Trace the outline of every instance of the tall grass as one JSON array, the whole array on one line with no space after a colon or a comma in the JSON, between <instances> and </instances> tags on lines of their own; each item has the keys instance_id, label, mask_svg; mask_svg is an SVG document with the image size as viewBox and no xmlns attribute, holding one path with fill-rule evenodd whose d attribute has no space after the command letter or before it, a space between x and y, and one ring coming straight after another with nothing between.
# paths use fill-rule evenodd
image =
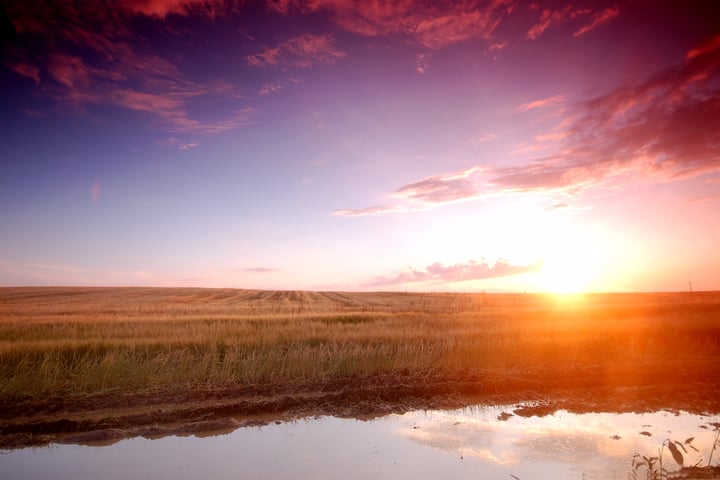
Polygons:
<instances>
[{"instance_id":1,"label":"tall grass","mask_svg":"<svg viewBox=\"0 0 720 480\"><path fill-rule=\"evenodd\" d=\"M0 288L0 403L62 396L102 394L107 392L142 393L225 389L251 385L284 385L394 375L412 378L505 375L538 370L553 371L590 367L639 372L665 366L689 368L716 364L720 356L720 294L594 295L563 303L554 297L527 295L277 292L240 290L122 288Z\"/></svg>"}]
</instances>

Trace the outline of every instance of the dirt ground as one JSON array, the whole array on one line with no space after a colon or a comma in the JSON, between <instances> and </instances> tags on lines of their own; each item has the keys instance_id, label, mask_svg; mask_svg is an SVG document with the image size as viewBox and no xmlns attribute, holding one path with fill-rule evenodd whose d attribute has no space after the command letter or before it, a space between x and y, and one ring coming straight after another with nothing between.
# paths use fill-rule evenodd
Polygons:
<instances>
[{"instance_id":1,"label":"dirt ground","mask_svg":"<svg viewBox=\"0 0 720 480\"><path fill-rule=\"evenodd\" d=\"M585 368L566 372L528 372L479 377L447 378L406 378L399 376L351 379L309 384L250 386L235 390L154 394L105 394L73 398L51 398L41 401L0 405L0 448L7 449L58 443L89 444L110 444L125 438L139 436L154 438L170 435L198 435L224 433L239 428L314 416L332 415L342 417L370 418L393 413L427 409L453 409L473 405L518 405L512 413L525 416L550 414L559 409L575 412L644 412L660 410L681 410L694 413L717 414L720 410L720 397L716 388L720 383L720 373L710 371L687 373L675 376L661 375L624 376L621 372L608 372L601 369Z\"/></svg>"}]
</instances>

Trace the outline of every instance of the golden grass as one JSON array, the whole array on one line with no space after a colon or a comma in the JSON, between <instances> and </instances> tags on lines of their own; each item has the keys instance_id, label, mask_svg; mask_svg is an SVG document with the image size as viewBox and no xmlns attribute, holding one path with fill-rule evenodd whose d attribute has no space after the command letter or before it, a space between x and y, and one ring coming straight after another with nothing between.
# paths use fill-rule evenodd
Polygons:
<instances>
[{"instance_id":1,"label":"golden grass","mask_svg":"<svg viewBox=\"0 0 720 480\"><path fill-rule=\"evenodd\" d=\"M550 296L520 295L289 292L214 289L94 288L4 288L0 290L0 403L64 396L120 393L165 393L218 390L250 385L282 385L387 375L424 376L498 375L539 370L561 373L563 369L601 366L627 373L656 371L660 374L678 374L689 369L716 368L720 359L720 294L633 294L589 295L569 303Z\"/></svg>"}]
</instances>

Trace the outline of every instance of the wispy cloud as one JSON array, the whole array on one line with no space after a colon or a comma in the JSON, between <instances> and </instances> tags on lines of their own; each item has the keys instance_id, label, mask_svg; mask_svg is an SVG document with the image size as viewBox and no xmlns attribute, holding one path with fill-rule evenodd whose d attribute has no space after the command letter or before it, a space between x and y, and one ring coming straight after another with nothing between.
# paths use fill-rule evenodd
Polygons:
<instances>
[{"instance_id":1,"label":"wispy cloud","mask_svg":"<svg viewBox=\"0 0 720 480\"><path fill-rule=\"evenodd\" d=\"M376 277L367 285L381 287L411 283L430 282L438 282L447 283L509 276L538 271L544 266L541 260L529 265L515 265L504 259L500 259L492 263L483 260L479 262L474 260L464 263L447 266L436 262L420 270L414 268L410 268L394 275Z\"/></svg>"},{"instance_id":2,"label":"wispy cloud","mask_svg":"<svg viewBox=\"0 0 720 480\"><path fill-rule=\"evenodd\" d=\"M236 128L248 124L250 109L238 102L240 98L232 85L222 82L199 84L188 79L174 63L155 54L153 49L129 27L134 15L146 15L158 22L170 14L212 16L221 10L226 13L237 8L236 2L220 0L129 0L118 4L106 5L94 1L82 2L12 2L7 13L20 39L11 50L13 59L9 59L16 72L41 84L43 92L80 111L92 105L110 105L147 114L156 120L157 127L169 131L204 134ZM221 98L227 103L238 103L236 110L206 121L195 119L189 113L198 102L214 101Z\"/></svg>"},{"instance_id":3,"label":"wispy cloud","mask_svg":"<svg viewBox=\"0 0 720 480\"><path fill-rule=\"evenodd\" d=\"M442 14L429 15L419 21L415 28L414 32L419 42L427 48L438 49L456 43L474 38L489 39L501 21L498 10L508 2L496 1L488 3L485 8L459 9Z\"/></svg>"},{"instance_id":4,"label":"wispy cloud","mask_svg":"<svg viewBox=\"0 0 720 480\"><path fill-rule=\"evenodd\" d=\"M212 18L215 18L221 15L238 8L241 2L224 0L125 0L121 4L123 8L133 12L162 19L171 14L186 16L192 14L206 15Z\"/></svg>"},{"instance_id":5,"label":"wispy cloud","mask_svg":"<svg viewBox=\"0 0 720 480\"><path fill-rule=\"evenodd\" d=\"M595 14L590 22L582 27L575 31L573 35L577 37L585 34L592 30L598 26L603 24L607 22L613 18L619 15L619 7L609 7L602 11Z\"/></svg>"},{"instance_id":6,"label":"wispy cloud","mask_svg":"<svg viewBox=\"0 0 720 480\"><path fill-rule=\"evenodd\" d=\"M419 54L416 59L416 71L421 75L426 73L429 67L429 61L432 55L431 53L427 53L423 54Z\"/></svg>"},{"instance_id":7,"label":"wispy cloud","mask_svg":"<svg viewBox=\"0 0 720 480\"><path fill-rule=\"evenodd\" d=\"M408 208L399 207L377 206L370 206L372 207L341 209L336 209L331 214L335 216L350 217L373 216L404 212L410 211Z\"/></svg>"},{"instance_id":8,"label":"wispy cloud","mask_svg":"<svg viewBox=\"0 0 720 480\"><path fill-rule=\"evenodd\" d=\"M333 63L344 57L345 53L335 47L334 40L331 35L318 35L306 33L292 38L273 47L247 57L247 63L252 66L262 67L267 66L280 66L285 67L290 66L298 68L306 68L319 63Z\"/></svg>"},{"instance_id":9,"label":"wispy cloud","mask_svg":"<svg viewBox=\"0 0 720 480\"><path fill-rule=\"evenodd\" d=\"M480 197L479 184L478 180L485 168L477 166L462 171L432 176L404 185L390 193L388 197L401 204L392 206L377 206L355 209L339 209L332 212L334 216L364 216L427 210L441 205L471 200Z\"/></svg>"},{"instance_id":10,"label":"wispy cloud","mask_svg":"<svg viewBox=\"0 0 720 480\"><path fill-rule=\"evenodd\" d=\"M720 34L719 34L700 45L690 50L686 56L687 60L692 60L699 56L700 56L720 50Z\"/></svg>"},{"instance_id":11,"label":"wispy cloud","mask_svg":"<svg viewBox=\"0 0 720 480\"><path fill-rule=\"evenodd\" d=\"M263 96L278 92L286 88L279 82L274 82L270 83L263 84L258 92L259 95Z\"/></svg>"},{"instance_id":12,"label":"wispy cloud","mask_svg":"<svg viewBox=\"0 0 720 480\"><path fill-rule=\"evenodd\" d=\"M198 143L182 143L178 145L178 149L181 150L190 150L199 147L200 144Z\"/></svg>"},{"instance_id":13,"label":"wispy cloud","mask_svg":"<svg viewBox=\"0 0 720 480\"><path fill-rule=\"evenodd\" d=\"M485 133L477 137L470 139L470 144L474 146L479 146L485 143L490 142L497 139L499 135L492 133Z\"/></svg>"},{"instance_id":14,"label":"wispy cloud","mask_svg":"<svg viewBox=\"0 0 720 480\"><path fill-rule=\"evenodd\" d=\"M556 10L546 9L542 10L539 20L528 31L526 35L527 39L534 40L540 37L549 28L572 20L590 17L589 22L577 29L574 33L575 37L583 35L600 25L604 24L619 14L619 9L616 7L610 7L600 11L595 11L591 8L574 8L571 4Z\"/></svg>"},{"instance_id":15,"label":"wispy cloud","mask_svg":"<svg viewBox=\"0 0 720 480\"><path fill-rule=\"evenodd\" d=\"M476 183L472 179L483 170L479 167L475 167L459 172L428 177L419 181L408 184L399 188L390 195L395 198L423 202L431 204L446 203L468 198L477 195Z\"/></svg>"},{"instance_id":16,"label":"wispy cloud","mask_svg":"<svg viewBox=\"0 0 720 480\"><path fill-rule=\"evenodd\" d=\"M293 84L296 84L300 82L297 78L291 78L264 83L258 91L258 95L265 96L273 94L281 91Z\"/></svg>"},{"instance_id":17,"label":"wispy cloud","mask_svg":"<svg viewBox=\"0 0 720 480\"><path fill-rule=\"evenodd\" d=\"M242 268L241 271L247 273L253 273L257 274L272 273L278 272L279 270L275 268L265 267L248 267L246 268Z\"/></svg>"},{"instance_id":18,"label":"wispy cloud","mask_svg":"<svg viewBox=\"0 0 720 480\"><path fill-rule=\"evenodd\" d=\"M511 0L495 0L487 1L471 0L463 2L426 2L418 0L382 0L370 2L357 0L317 0L310 2L299 0L267 0L267 4L276 11L283 13L323 11L329 12L335 24L349 32L370 37L398 34L408 35L421 45L431 49L439 49L451 44L475 38L480 39L489 39L502 19L513 6L515 2Z\"/></svg>"},{"instance_id":19,"label":"wispy cloud","mask_svg":"<svg viewBox=\"0 0 720 480\"><path fill-rule=\"evenodd\" d=\"M521 111L526 111L534 109L551 107L565 102L565 97L562 95L557 95L550 97L529 102L520 105L515 109Z\"/></svg>"}]
</instances>

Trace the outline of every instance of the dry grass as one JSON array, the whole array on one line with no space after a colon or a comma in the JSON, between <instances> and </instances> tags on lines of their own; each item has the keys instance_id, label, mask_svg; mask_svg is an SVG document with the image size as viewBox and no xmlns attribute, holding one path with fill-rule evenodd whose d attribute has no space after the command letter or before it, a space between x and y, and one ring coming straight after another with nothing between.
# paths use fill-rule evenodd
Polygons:
<instances>
[{"instance_id":1,"label":"dry grass","mask_svg":"<svg viewBox=\"0 0 720 480\"><path fill-rule=\"evenodd\" d=\"M561 301L553 297L525 295L279 292L240 290L121 288L4 288L0 290L0 404L51 397L119 393L173 393L183 391L210 391L250 385L284 385L388 375L448 377L508 374L509 379L520 372L539 371L560 373L568 369L599 368L624 377L654 372L661 376L716 371L720 354L720 293L592 295L573 301Z\"/></svg>"}]
</instances>

